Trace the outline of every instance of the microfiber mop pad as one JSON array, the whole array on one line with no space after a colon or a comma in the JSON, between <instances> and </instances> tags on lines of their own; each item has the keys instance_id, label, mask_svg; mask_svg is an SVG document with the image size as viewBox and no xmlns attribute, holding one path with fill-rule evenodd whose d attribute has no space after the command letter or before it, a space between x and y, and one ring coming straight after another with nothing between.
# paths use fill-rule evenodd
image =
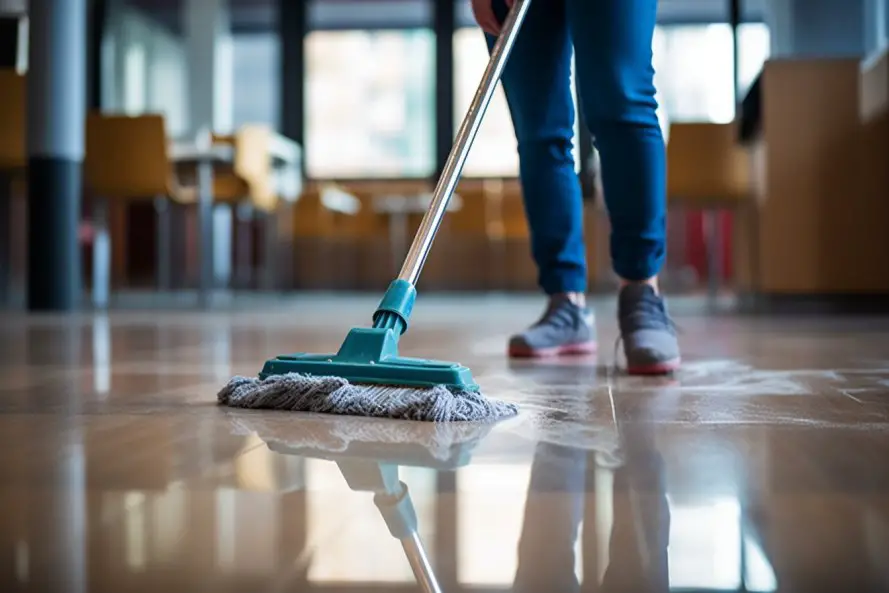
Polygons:
<instances>
[{"instance_id":1,"label":"microfiber mop pad","mask_svg":"<svg viewBox=\"0 0 889 593\"><path fill-rule=\"evenodd\" d=\"M478 392L451 389L442 385L420 388L383 385L356 385L341 377L331 376L313 376L289 373L270 376L264 379L238 376L233 378L218 394L219 403L230 407L260 409L270 409L437 422L468 421L492 421L516 415L518 409L515 404L486 398Z\"/></svg>"}]
</instances>

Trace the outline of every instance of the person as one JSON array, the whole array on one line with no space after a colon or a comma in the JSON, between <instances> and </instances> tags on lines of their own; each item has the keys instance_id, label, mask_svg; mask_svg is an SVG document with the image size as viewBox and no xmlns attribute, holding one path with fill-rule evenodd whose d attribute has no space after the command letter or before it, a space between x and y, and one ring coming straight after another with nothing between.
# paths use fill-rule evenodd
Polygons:
<instances>
[{"instance_id":1,"label":"person","mask_svg":"<svg viewBox=\"0 0 889 593\"><path fill-rule=\"evenodd\" d=\"M611 225L610 249L613 269L620 279L617 320L629 374L668 374L680 366L679 343L657 281L666 254L666 199L665 142L659 122L652 59L652 46L658 0L537 0L531 3L501 78L517 139L524 204L531 235L531 251L538 269L538 283L549 299L543 316L524 331L510 338L508 352L513 357L561 355L591 352L597 347L594 317L584 298L588 282L583 231L583 205L572 152L575 111L570 82L572 62L574 57L581 107L600 156L605 201ZM514 0L471 0L474 17L484 32L491 50Z\"/></svg>"}]
</instances>

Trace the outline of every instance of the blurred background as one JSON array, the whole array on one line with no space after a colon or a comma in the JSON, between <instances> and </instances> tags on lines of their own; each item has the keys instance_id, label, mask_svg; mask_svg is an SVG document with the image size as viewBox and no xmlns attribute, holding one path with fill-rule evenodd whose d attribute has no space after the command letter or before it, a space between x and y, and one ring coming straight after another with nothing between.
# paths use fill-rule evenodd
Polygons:
<instances>
[{"instance_id":1,"label":"blurred background","mask_svg":"<svg viewBox=\"0 0 889 593\"><path fill-rule=\"evenodd\" d=\"M81 88L29 83L29 56L35 56L27 0L0 0L2 16L2 242L2 294L5 307L48 309L202 300L295 291L380 291L397 272L488 57L466 0L34 0L31 7L84 16L75 42L83 41L83 82L83 165L75 215L49 205L37 221L28 215L28 117L25 105L47 108L76 96ZM672 291L758 304L780 297L874 295L889 293L889 265L884 263L889 252L886 105L886 1L876 0L661 0L653 48L660 102L668 125L669 261L662 281ZM465 168L464 177L421 280L423 289L446 291L534 291L536 284L517 176L516 142L502 92L498 90ZM607 228L592 139L577 125L576 166L584 189L592 291L608 291L614 286L607 250ZM53 287L28 277L40 269L76 266L75 278ZM76 232L38 236L42 229L65 227ZM41 289L65 295L32 296Z\"/></svg>"}]
</instances>

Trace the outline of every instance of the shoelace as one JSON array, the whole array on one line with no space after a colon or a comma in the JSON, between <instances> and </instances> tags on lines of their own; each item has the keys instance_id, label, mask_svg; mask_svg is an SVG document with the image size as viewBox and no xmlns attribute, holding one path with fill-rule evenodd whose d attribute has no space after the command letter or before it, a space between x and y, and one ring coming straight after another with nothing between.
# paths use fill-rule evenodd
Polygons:
<instances>
[{"instance_id":1,"label":"shoelace","mask_svg":"<svg viewBox=\"0 0 889 593\"><path fill-rule=\"evenodd\" d=\"M559 302L549 306L540 319L535 325L541 325L545 324L557 327L571 327L575 324L576 316L572 310L573 306L570 302Z\"/></svg>"},{"instance_id":2,"label":"shoelace","mask_svg":"<svg viewBox=\"0 0 889 593\"><path fill-rule=\"evenodd\" d=\"M622 325L626 324L628 330L649 329L664 329L675 330L675 326L668 314L662 300L653 294L644 294L639 299L630 313L621 316Z\"/></svg>"}]
</instances>

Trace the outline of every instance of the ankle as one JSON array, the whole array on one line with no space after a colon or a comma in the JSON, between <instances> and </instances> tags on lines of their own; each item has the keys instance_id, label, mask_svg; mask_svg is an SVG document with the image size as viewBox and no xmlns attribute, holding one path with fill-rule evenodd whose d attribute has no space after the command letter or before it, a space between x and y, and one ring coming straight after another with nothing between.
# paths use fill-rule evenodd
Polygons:
<instances>
[{"instance_id":1,"label":"ankle","mask_svg":"<svg viewBox=\"0 0 889 593\"><path fill-rule=\"evenodd\" d=\"M579 292L566 292L562 293L558 293L550 295L550 299L553 300L559 298L566 299L577 307L584 308L586 305L585 293Z\"/></svg>"},{"instance_id":2,"label":"ankle","mask_svg":"<svg viewBox=\"0 0 889 593\"><path fill-rule=\"evenodd\" d=\"M657 275L652 277L644 280L631 281L620 278L620 287L621 289L627 286L632 285L638 285L642 284L651 286L656 294L660 294Z\"/></svg>"}]
</instances>

